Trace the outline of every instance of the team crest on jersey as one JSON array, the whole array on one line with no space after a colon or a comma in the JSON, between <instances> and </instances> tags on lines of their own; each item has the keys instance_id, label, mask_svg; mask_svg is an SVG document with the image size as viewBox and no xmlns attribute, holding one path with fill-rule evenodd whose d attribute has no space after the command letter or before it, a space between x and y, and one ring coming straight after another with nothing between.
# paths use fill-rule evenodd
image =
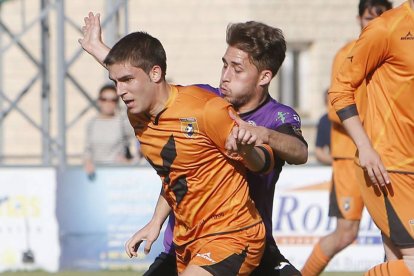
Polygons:
<instances>
[{"instance_id":1,"label":"team crest on jersey","mask_svg":"<svg viewBox=\"0 0 414 276\"><path fill-rule=\"evenodd\" d=\"M196 118L180 118L181 126L181 130L187 138L195 138L198 132L198 126Z\"/></svg>"}]
</instances>

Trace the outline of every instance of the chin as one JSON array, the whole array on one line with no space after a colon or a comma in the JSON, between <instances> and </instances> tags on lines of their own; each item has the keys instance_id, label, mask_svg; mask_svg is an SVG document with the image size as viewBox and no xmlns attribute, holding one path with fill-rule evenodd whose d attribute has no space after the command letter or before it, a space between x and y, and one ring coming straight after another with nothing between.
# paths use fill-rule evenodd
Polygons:
<instances>
[{"instance_id":1,"label":"chin","mask_svg":"<svg viewBox=\"0 0 414 276\"><path fill-rule=\"evenodd\" d=\"M224 95L223 98L224 99L228 102L231 103L235 102L234 101L231 97Z\"/></svg>"},{"instance_id":2,"label":"chin","mask_svg":"<svg viewBox=\"0 0 414 276\"><path fill-rule=\"evenodd\" d=\"M239 105L239 101L237 101L231 98L225 98L227 101L235 107L238 107Z\"/></svg>"},{"instance_id":3,"label":"chin","mask_svg":"<svg viewBox=\"0 0 414 276\"><path fill-rule=\"evenodd\" d=\"M135 107L131 107L133 108L129 108L128 111L129 113L134 114L138 114L142 112L137 108Z\"/></svg>"}]
</instances>

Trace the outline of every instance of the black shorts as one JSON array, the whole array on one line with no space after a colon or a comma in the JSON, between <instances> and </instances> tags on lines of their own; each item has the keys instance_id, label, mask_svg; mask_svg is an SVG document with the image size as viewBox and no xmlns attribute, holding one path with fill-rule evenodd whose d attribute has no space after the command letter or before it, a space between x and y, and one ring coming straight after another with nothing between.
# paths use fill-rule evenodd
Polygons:
<instances>
[{"instance_id":1,"label":"black shorts","mask_svg":"<svg viewBox=\"0 0 414 276\"><path fill-rule=\"evenodd\" d=\"M154 261L150 266L148 270L142 275L144 276L178 276L176 260L175 255L169 254L162 252Z\"/></svg>"},{"instance_id":2,"label":"black shorts","mask_svg":"<svg viewBox=\"0 0 414 276\"><path fill-rule=\"evenodd\" d=\"M251 276L264 276L262 275L271 276L301 276L300 270L298 270L282 255L277 246L276 243L270 241L266 241L265 251L262 258L260 265L252 272Z\"/></svg>"}]
</instances>

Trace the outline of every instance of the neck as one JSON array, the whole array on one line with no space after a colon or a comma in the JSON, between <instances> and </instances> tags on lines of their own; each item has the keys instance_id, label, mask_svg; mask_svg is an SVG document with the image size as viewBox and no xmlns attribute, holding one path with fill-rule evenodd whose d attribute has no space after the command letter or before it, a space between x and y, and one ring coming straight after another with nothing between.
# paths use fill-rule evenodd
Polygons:
<instances>
[{"instance_id":1,"label":"neck","mask_svg":"<svg viewBox=\"0 0 414 276\"><path fill-rule=\"evenodd\" d=\"M248 102L239 107L237 111L239 113L246 113L251 111L255 109L259 106L264 102L265 102L269 94L267 89L265 89L260 93L256 92L255 94L259 96L251 98Z\"/></svg>"},{"instance_id":2,"label":"neck","mask_svg":"<svg viewBox=\"0 0 414 276\"><path fill-rule=\"evenodd\" d=\"M153 105L150 110L149 114L150 114L151 118L155 118L165 107L171 93L171 89L172 89L171 85L164 81L165 82L159 83L161 84L156 84L157 88L155 92L155 99L156 99Z\"/></svg>"}]
</instances>

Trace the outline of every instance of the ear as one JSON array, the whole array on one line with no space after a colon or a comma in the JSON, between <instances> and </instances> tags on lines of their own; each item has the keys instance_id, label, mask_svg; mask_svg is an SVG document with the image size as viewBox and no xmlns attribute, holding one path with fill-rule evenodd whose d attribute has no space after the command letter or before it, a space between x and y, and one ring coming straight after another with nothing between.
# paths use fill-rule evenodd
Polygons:
<instances>
[{"instance_id":1,"label":"ear","mask_svg":"<svg viewBox=\"0 0 414 276\"><path fill-rule=\"evenodd\" d=\"M162 77L162 70L159 65L154 65L156 66L153 66L149 73L149 76L152 82L157 82L161 81Z\"/></svg>"},{"instance_id":2,"label":"ear","mask_svg":"<svg viewBox=\"0 0 414 276\"><path fill-rule=\"evenodd\" d=\"M271 81L273 77L273 75L271 71L269 70L264 70L260 73L259 80L259 85L263 86L268 85Z\"/></svg>"}]
</instances>

